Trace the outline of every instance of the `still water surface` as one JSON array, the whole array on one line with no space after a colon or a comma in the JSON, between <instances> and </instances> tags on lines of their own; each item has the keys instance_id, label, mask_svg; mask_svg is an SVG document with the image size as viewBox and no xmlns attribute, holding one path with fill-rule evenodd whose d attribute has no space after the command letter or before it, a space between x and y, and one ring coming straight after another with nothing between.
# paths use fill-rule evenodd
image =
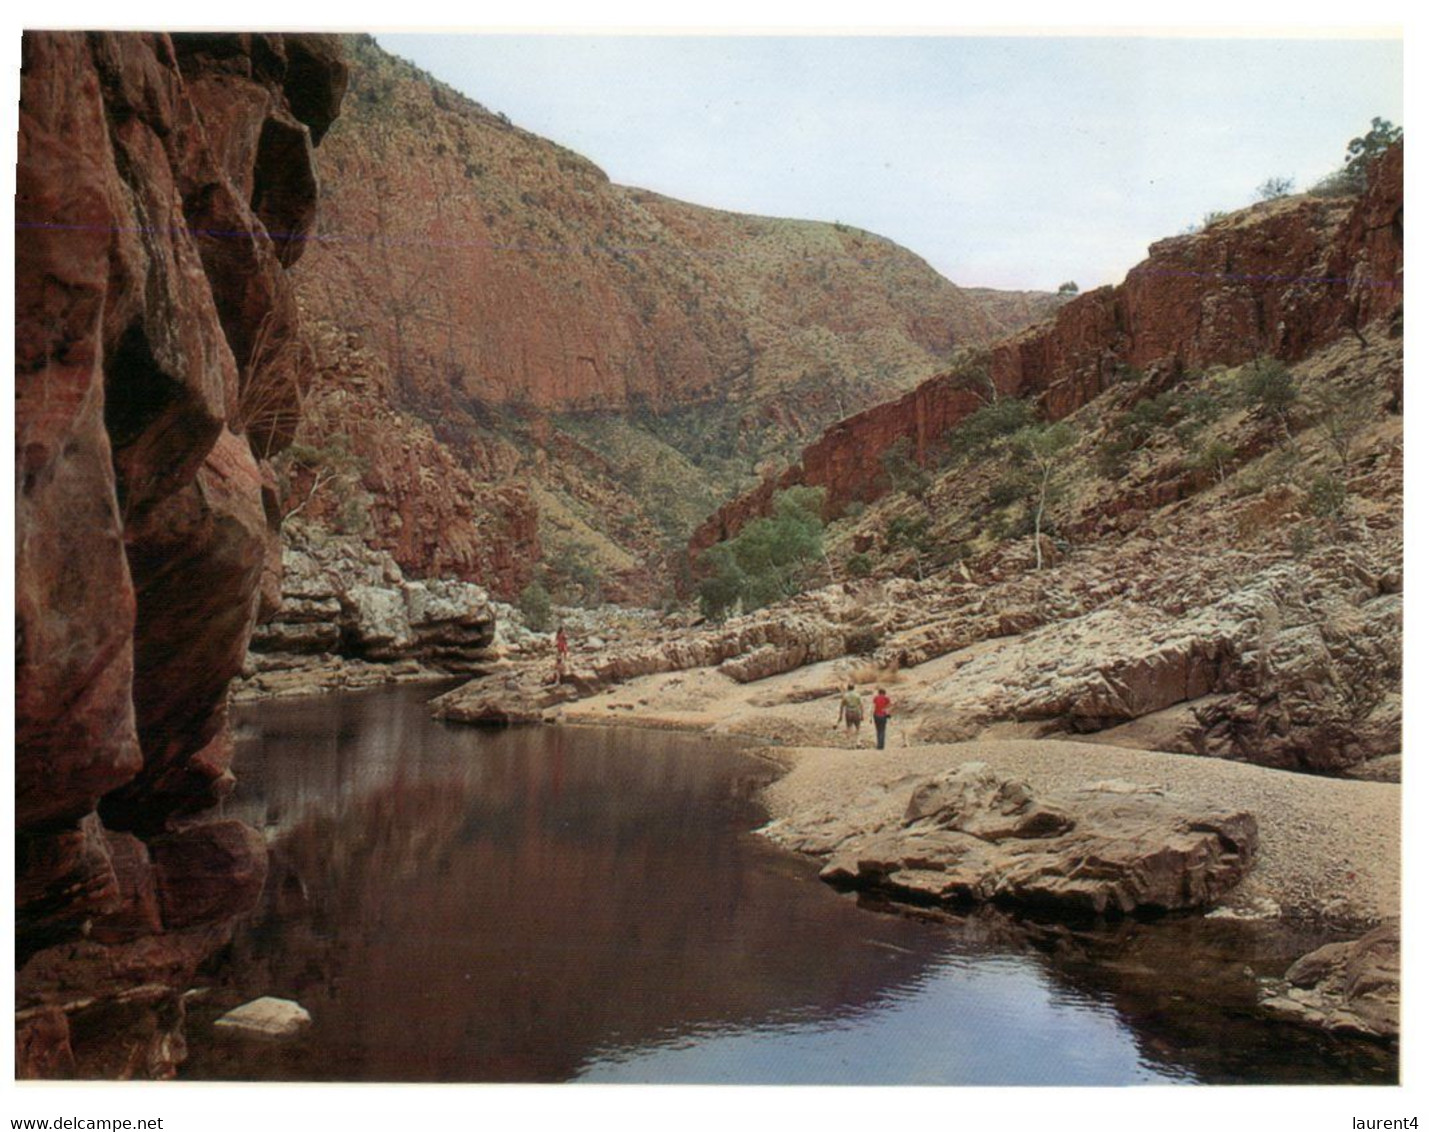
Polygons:
<instances>
[{"instance_id":1,"label":"still water surface","mask_svg":"<svg viewBox=\"0 0 1429 1132\"><path fill-rule=\"evenodd\" d=\"M535 728L489 731L432 722L422 705L432 688L410 687L244 706L238 713L240 785L226 811L266 831L274 861L263 905L214 972L215 991L191 1010L189 1078L323 1081L569 1081L1039 1085L1222 1081L1393 1081L1394 1065L1381 1050L1337 1047L1253 1017L1254 973L1285 968L1294 946L1188 920L1090 930L1022 923L994 911L961 916L881 914L817 881L815 865L777 850L750 831L764 820L754 796L775 771L763 759L698 737L628 730ZM215 1037L208 1024L223 1008L266 993L296 999L311 1011L315 1024L297 1043L263 1047Z\"/></svg>"}]
</instances>

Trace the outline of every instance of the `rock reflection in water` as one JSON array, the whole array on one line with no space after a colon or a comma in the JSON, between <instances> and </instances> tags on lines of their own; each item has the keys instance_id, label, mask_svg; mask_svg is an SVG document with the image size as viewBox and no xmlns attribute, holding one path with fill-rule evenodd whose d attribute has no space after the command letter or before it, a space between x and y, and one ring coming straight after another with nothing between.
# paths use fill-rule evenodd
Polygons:
<instances>
[{"instance_id":1,"label":"rock reflection in water","mask_svg":"<svg viewBox=\"0 0 1429 1132\"><path fill-rule=\"evenodd\" d=\"M1130 1029L1147 1062L1183 1068L1205 1083L1253 1083L1278 1084L1331 1083L1395 1084L1398 1079L1397 1049L1352 1037L1334 1039L1318 1031L1284 1024L1267 1016L1257 1005L1260 979L1281 975L1294 959L1326 941L1322 933L1278 923L1250 923L1186 916L1081 928L1064 924L1018 923L1025 944L1045 955L1059 983L1107 1002Z\"/></svg>"},{"instance_id":2,"label":"rock reflection in water","mask_svg":"<svg viewBox=\"0 0 1429 1132\"><path fill-rule=\"evenodd\" d=\"M867 916L814 880L808 869L745 833L759 818L749 796L771 773L764 762L696 740L639 732L545 729L487 732L431 724L411 690L260 707L264 737L242 750L243 783L231 809L269 830L275 860L264 912L235 945L212 1010L240 996L274 993L297 998L315 1015L312 1033L298 1046L252 1051L198 1039L188 1076L369 1080L558 1080L570 1077L595 1045L636 1044L700 1024L747 1025L801 1009L836 1016L915 974L929 961L919 926Z\"/></svg>"},{"instance_id":3,"label":"rock reflection in water","mask_svg":"<svg viewBox=\"0 0 1429 1132\"><path fill-rule=\"evenodd\" d=\"M242 708L241 783L228 812L266 830L274 858L262 910L231 947L210 995L191 1008L189 1078L384 1081L524 1081L593 1080L818 1083L1105 1084L1176 1080L1384 1080L1377 1068L1339 1062L1327 1043L1306 1042L1252 1017L1253 981L1229 966L1241 942L1213 952L1211 967L1193 976L1182 958L1204 944L1170 923L1096 931L1023 923L997 912L878 915L818 881L813 863L790 857L748 832L761 818L752 795L773 773L762 760L694 737L635 731L537 728L493 732L432 723L421 703L430 690L406 688ZM314 1026L294 1044L251 1047L216 1037L208 1023L226 1007L267 993L296 999L312 1011Z\"/></svg>"}]
</instances>

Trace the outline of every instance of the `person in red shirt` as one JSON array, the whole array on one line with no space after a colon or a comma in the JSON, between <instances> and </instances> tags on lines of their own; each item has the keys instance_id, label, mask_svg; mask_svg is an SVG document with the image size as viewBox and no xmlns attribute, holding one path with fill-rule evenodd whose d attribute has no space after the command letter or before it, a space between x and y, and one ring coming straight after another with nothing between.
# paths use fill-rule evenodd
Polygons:
<instances>
[{"instance_id":1,"label":"person in red shirt","mask_svg":"<svg viewBox=\"0 0 1429 1132\"><path fill-rule=\"evenodd\" d=\"M885 688L880 687L873 700L873 718L876 730L877 742L877 748L881 750L885 748L886 733L888 721L891 714L891 702Z\"/></svg>"}]
</instances>

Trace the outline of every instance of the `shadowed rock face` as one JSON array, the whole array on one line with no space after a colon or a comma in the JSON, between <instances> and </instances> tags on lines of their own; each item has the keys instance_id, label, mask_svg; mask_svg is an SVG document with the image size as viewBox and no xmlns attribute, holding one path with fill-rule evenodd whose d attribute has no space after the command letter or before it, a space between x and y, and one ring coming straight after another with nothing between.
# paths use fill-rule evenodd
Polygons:
<instances>
[{"instance_id":1,"label":"shadowed rock face","mask_svg":"<svg viewBox=\"0 0 1429 1132\"><path fill-rule=\"evenodd\" d=\"M21 1028L19 1075L167 1075L183 1053L177 988L261 889L266 860L260 838L234 823L174 825L177 816L205 809L231 785L223 696L245 653L274 536L259 459L290 440L297 398L292 352L298 313L284 270L299 258L317 206L311 146L333 120L346 80L336 42L317 35L40 33L24 36L17 174L16 320L17 910ZM125 1012L125 1023L93 1027L86 1018L105 1009ZM80 1038L101 1033L121 1035L103 1049ZM142 982L152 995L124 996Z\"/></svg>"}]
</instances>

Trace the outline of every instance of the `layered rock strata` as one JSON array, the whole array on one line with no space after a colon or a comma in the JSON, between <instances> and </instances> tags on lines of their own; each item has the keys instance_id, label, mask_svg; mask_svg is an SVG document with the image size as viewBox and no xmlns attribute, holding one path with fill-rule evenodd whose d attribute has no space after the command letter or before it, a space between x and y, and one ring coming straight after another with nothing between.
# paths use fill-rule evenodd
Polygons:
<instances>
[{"instance_id":1,"label":"layered rock strata","mask_svg":"<svg viewBox=\"0 0 1429 1132\"><path fill-rule=\"evenodd\" d=\"M224 702L263 599L263 572L276 543L276 499L261 460L291 438L298 396L297 309L285 272L303 253L318 201L312 149L335 118L347 75L336 41L318 35L34 33L24 36L16 201L16 711L18 1076L165 1076L182 1057L182 987L262 889L266 855L260 838L242 826L196 818L231 786Z\"/></svg>"},{"instance_id":2,"label":"layered rock strata","mask_svg":"<svg viewBox=\"0 0 1429 1132\"><path fill-rule=\"evenodd\" d=\"M1056 615L1044 605L1025 610L1026 621L1002 648L969 658L911 699L941 708L918 731L924 742L968 738L996 720L1040 724L1046 732L1103 733L1111 743L1226 757L1287 768L1335 772L1400 750L1398 674L1402 641L1402 598L1398 574L1345 547L1322 553L1310 569L1294 563L1271 566L1229 586L1229 592L1177 615L1124 595L1077 616ZM892 663L906 658L909 643L923 657L1004 635L1011 613L955 615L890 635L881 656ZM1139 737L1126 726L1138 720Z\"/></svg>"},{"instance_id":3,"label":"layered rock strata","mask_svg":"<svg viewBox=\"0 0 1429 1132\"><path fill-rule=\"evenodd\" d=\"M1248 553L1207 557L1196 540L1143 540L1095 548L1040 574L1014 571L1001 578L997 561L975 575L839 584L715 627L657 633L644 642L577 651L562 686L553 688L551 659L519 660L433 701L440 718L469 722L536 722L563 704L633 681L646 697L645 676L695 669L749 686L810 665L823 675L782 691L750 691L745 700L784 710L795 699L828 701L819 719L832 718L844 678L828 661L904 683L895 693L903 733L920 743L970 739L1002 725L1026 735L1073 734L1129 746L1223 757L1290 769L1343 773L1374 765L1400 750L1402 601L1397 543L1329 546L1297 562ZM821 743L821 723L812 718L800 742ZM1396 777L1392 768L1379 767L1378 777Z\"/></svg>"},{"instance_id":4,"label":"layered rock strata","mask_svg":"<svg viewBox=\"0 0 1429 1132\"><path fill-rule=\"evenodd\" d=\"M333 535L314 525L292 520L284 532L281 604L271 619L255 629L237 696L244 697L359 687L403 677L472 674L491 666L490 648L496 635L496 614L485 590L472 584L448 579L408 580L390 555L371 549L358 537Z\"/></svg>"},{"instance_id":5,"label":"layered rock strata","mask_svg":"<svg viewBox=\"0 0 1429 1132\"><path fill-rule=\"evenodd\" d=\"M551 707L642 676L710 667L744 684L799 667L844 656L877 622L842 588L832 587L800 596L781 607L777 614L763 613L744 616L712 629L665 631L648 640L603 648L592 655L577 655L557 686L553 681L554 670L550 659L513 663L432 701L437 718L471 723L521 723L542 721Z\"/></svg>"}]
</instances>

